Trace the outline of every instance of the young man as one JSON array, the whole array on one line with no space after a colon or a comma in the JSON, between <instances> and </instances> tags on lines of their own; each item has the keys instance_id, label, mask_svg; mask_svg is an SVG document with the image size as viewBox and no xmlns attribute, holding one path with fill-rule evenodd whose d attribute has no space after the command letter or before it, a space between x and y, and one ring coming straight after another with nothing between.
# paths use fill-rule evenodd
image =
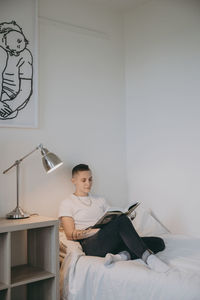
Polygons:
<instances>
[{"instance_id":1,"label":"young man","mask_svg":"<svg viewBox=\"0 0 200 300\"><path fill-rule=\"evenodd\" d=\"M165 249L164 241L160 238L156 237L146 237L140 238L135 230L131 221L126 215L121 215L116 218L107 224L101 229L91 229L90 227L92 226L102 217L109 207L104 198L91 196L90 192L92 185L92 173L88 166L89 165L81 164L73 168L72 173L72 181L75 187L75 192L60 204L59 214L67 239L79 241L86 255L105 257L105 266L115 261L141 258L149 268L159 272L166 272L169 268L166 264L158 259L154 254Z\"/></svg>"}]
</instances>

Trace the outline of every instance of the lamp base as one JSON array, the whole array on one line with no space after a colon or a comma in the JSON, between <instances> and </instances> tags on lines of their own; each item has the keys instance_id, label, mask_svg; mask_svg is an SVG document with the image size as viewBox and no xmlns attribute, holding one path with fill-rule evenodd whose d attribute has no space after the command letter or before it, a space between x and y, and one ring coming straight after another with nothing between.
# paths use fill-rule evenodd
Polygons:
<instances>
[{"instance_id":1,"label":"lamp base","mask_svg":"<svg viewBox=\"0 0 200 300\"><path fill-rule=\"evenodd\" d=\"M6 217L8 219L20 219L29 218L30 216L31 215L25 212L19 207L17 206L14 210L7 214Z\"/></svg>"}]
</instances>

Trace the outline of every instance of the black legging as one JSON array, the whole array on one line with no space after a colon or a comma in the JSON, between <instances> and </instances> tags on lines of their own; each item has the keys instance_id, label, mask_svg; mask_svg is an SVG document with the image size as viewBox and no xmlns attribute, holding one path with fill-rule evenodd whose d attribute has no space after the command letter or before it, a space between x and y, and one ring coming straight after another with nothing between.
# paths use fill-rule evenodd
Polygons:
<instances>
[{"instance_id":1,"label":"black legging","mask_svg":"<svg viewBox=\"0 0 200 300\"><path fill-rule=\"evenodd\" d=\"M112 221L106 225L94 235L88 238L81 240L79 240L86 255L104 257L107 253L111 253L116 254L120 252L125 250L129 252L132 259L138 258L142 258L143 253L148 249L149 249L154 253L164 250L165 246L164 242L161 238L155 237L140 237L137 233L132 223L129 218L125 215L120 215Z\"/></svg>"}]
</instances>

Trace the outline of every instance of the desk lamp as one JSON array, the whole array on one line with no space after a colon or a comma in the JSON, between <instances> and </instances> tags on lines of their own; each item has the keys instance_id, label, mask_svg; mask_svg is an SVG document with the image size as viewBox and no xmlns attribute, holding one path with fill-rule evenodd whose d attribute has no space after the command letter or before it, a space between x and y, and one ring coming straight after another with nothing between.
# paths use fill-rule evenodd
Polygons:
<instances>
[{"instance_id":1,"label":"desk lamp","mask_svg":"<svg viewBox=\"0 0 200 300\"><path fill-rule=\"evenodd\" d=\"M36 151L39 150L41 151L43 166L47 173L49 173L57 168L63 164L63 163L55 154L50 152L40 144L40 145L36 147L36 148L26 155L18 160L16 160L14 164L4 171L3 170L3 174L7 173L8 171L14 167L16 167L17 190L17 205L15 209L6 215L6 218L11 219L21 219L30 217L30 215L22 210L22 209L19 205L19 170L20 164L23 160Z\"/></svg>"}]
</instances>

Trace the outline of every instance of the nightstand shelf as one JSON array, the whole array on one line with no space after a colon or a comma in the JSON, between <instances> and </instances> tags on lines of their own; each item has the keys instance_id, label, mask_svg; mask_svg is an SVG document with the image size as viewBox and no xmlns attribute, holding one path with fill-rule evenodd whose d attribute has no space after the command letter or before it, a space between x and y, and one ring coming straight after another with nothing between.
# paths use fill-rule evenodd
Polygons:
<instances>
[{"instance_id":1,"label":"nightstand shelf","mask_svg":"<svg viewBox=\"0 0 200 300\"><path fill-rule=\"evenodd\" d=\"M59 300L59 254L58 231L58 220L56 219L38 216L32 216L31 218L15 220L0 219L0 294L0 300Z\"/></svg>"},{"instance_id":2,"label":"nightstand shelf","mask_svg":"<svg viewBox=\"0 0 200 300\"><path fill-rule=\"evenodd\" d=\"M51 278L55 276L54 274L46 271L40 268L27 265L19 265L21 266L12 267L11 272L11 285L12 287L20 285L28 284L29 283L46 279Z\"/></svg>"}]
</instances>

